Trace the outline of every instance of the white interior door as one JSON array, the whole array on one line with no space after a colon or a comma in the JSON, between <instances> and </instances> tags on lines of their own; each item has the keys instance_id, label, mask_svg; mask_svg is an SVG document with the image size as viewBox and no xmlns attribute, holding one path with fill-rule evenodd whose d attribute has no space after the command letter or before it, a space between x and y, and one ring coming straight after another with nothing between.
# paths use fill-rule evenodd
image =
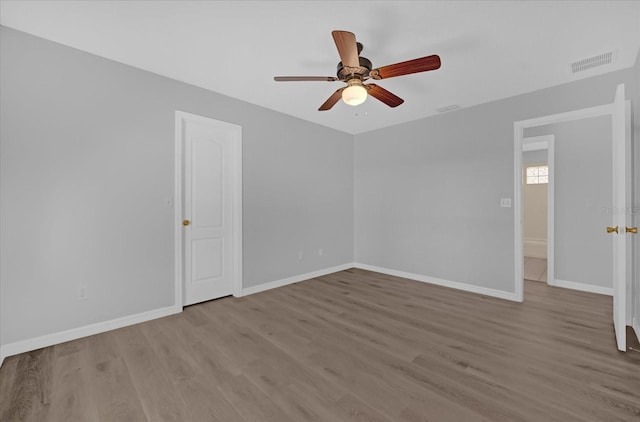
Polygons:
<instances>
[{"instance_id":1,"label":"white interior door","mask_svg":"<svg viewBox=\"0 0 640 422\"><path fill-rule=\"evenodd\" d=\"M627 256L626 245L627 205L627 156L626 115L625 104L624 85L618 85L614 99L612 151L613 161L612 218L612 227L617 227L617 232L612 231L613 253L613 315L617 346L619 350L626 351L626 315L628 267L626 262Z\"/></svg>"},{"instance_id":2,"label":"white interior door","mask_svg":"<svg viewBox=\"0 0 640 422\"><path fill-rule=\"evenodd\" d=\"M188 305L234 294L234 287L238 280L239 242L238 215L241 209L235 205L239 201L240 185L237 180L238 171L237 160L240 127L202 117L188 115L181 120L183 168L182 228L183 232L183 282L184 289L183 304Z\"/></svg>"}]
</instances>

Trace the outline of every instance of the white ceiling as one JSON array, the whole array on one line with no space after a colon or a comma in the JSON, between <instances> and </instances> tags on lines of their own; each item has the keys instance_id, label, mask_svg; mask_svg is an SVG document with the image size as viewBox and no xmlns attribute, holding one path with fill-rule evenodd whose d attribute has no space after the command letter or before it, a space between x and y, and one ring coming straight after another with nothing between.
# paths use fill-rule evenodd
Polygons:
<instances>
[{"instance_id":1,"label":"white ceiling","mask_svg":"<svg viewBox=\"0 0 640 422\"><path fill-rule=\"evenodd\" d=\"M295 1L4 1L0 2L0 23L4 25L130 65L352 134L360 133L436 114L436 108L455 104L466 107L632 66L640 47L640 1ZM369 58L376 67L433 54L441 56L442 67L438 70L379 81L380 85L405 99L405 103L393 110L371 97L362 106L352 107L340 102L330 111L320 112L316 109L343 83L339 82L273 82L274 75L335 76L338 55L330 33L335 29L352 31L364 46L363 56ZM569 63L612 50L617 53L613 64L572 75Z\"/></svg>"}]
</instances>

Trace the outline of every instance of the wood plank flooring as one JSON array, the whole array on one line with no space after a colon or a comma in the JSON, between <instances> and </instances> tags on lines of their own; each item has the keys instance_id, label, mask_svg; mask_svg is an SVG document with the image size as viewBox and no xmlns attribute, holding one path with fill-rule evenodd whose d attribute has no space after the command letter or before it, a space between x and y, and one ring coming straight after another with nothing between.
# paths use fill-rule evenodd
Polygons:
<instances>
[{"instance_id":1,"label":"wood plank flooring","mask_svg":"<svg viewBox=\"0 0 640 422\"><path fill-rule=\"evenodd\" d=\"M610 297L551 287L539 282L525 281L525 302L520 304L356 269L352 269L242 298L226 298L188 307L184 313L7 358L0 370L0 417L2 421L214 421L226 422L349 421L401 422L434 421L545 421L640 421L640 352L619 353L615 348Z\"/></svg>"}]
</instances>

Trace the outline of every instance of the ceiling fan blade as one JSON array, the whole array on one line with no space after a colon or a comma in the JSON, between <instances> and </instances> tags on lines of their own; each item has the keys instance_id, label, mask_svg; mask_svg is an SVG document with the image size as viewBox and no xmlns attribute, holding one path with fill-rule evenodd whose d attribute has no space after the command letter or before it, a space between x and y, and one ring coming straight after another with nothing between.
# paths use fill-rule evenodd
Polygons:
<instances>
[{"instance_id":1,"label":"ceiling fan blade","mask_svg":"<svg viewBox=\"0 0 640 422\"><path fill-rule=\"evenodd\" d=\"M370 95L391 107L396 107L402 104L404 100L387 90L375 84L364 85Z\"/></svg>"},{"instance_id":2,"label":"ceiling fan blade","mask_svg":"<svg viewBox=\"0 0 640 422\"><path fill-rule=\"evenodd\" d=\"M340 80L335 77L311 76L277 76L273 79L280 82L299 81L326 81L330 82Z\"/></svg>"},{"instance_id":3,"label":"ceiling fan blade","mask_svg":"<svg viewBox=\"0 0 640 422\"><path fill-rule=\"evenodd\" d=\"M322 104L318 110L319 111L325 111L330 109L341 99L342 93L342 91L347 87L344 87L337 90Z\"/></svg>"},{"instance_id":4,"label":"ceiling fan blade","mask_svg":"<svg viewBox=\"0 0 640 422\"><path fill-rule=\"evenodd\" d=\"M439 56L435 55L425 57L411 60L390 65L371 70L369 74L372 79L385 79L393 77L416 73L433 70L440 68L441 64Z\"/></svg>"},{"instance_id":5,"label":"ceiling fan blade","mask_svg":"<svg viewBox=\"0 0 640 422\"><path fill-rule=\"evenodd\" d=\"M359 68L360 64L357 45L355 36L353 33L346 31L337 31L332 31L332 35L340 56L343 65L348 67Z\"/></svg>"}]
</instances>

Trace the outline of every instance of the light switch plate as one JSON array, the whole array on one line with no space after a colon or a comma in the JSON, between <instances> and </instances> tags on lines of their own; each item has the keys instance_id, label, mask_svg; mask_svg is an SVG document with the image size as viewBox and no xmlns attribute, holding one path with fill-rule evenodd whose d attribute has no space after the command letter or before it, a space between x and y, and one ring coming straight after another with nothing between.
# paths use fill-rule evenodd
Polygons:
<instances>
[{"instance_id":1,"label":"light switch plate","mask_svg":"<svg viewBox=\"0 0 640 422\"><path fill-rule=\"evenodd\" d=\"M506 208L510 208L511 206L511 198L501 198L500 201L500 206Z\"/></svg>"}]
</instances>

